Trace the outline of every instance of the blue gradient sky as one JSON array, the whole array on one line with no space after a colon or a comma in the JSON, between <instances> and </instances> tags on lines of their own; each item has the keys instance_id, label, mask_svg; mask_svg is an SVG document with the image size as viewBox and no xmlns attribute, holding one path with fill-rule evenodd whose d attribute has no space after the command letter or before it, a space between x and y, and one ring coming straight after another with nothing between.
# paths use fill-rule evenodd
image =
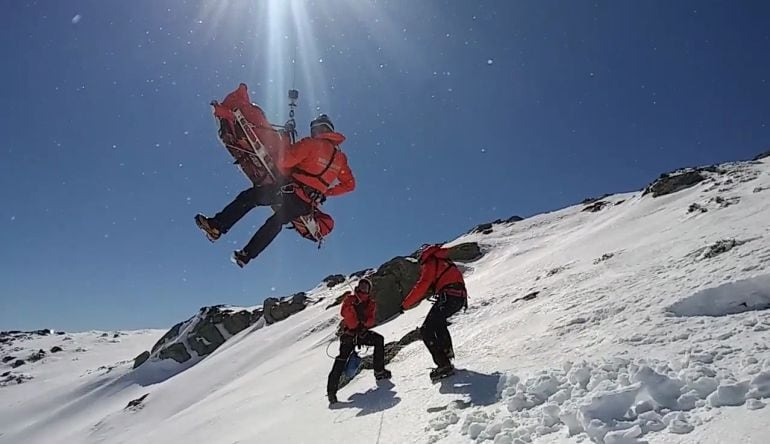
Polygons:
<instances>
[{"instance_id":1,"label":"blue gradient sky","mask_svg":"<svg viewBox=\"0 0 770 444\"><path fill-rule=\"evenodd\" d=\"M237 1L5 1L0 2L6 17L0 32L0 101L0 330L50 327L69 330L165 327L192 314L198 307L218 303L249 304L313 287L324 276L374 266L427 242L451 239L478 223L517 214L525 216L570 205L588 196L641 188L660 173L678 167L747 158L770 147L770 3L715 1L415 1L411 0ZM348 141L343 145L360 186L353 194L331 199L325 206L338 223L323 249L287 231L243 271L227 260L232 250L243 245L270 212L257 208L220 243L208 244L192 221L198 210L212 215L248 184L219 143L208 103L245 82L273 120L282 123L288 115L284 96L294 77L301 94L298 118L302 135L307 135L307 122L320 111L328 112Z\"/></svg>"}]
</instances>

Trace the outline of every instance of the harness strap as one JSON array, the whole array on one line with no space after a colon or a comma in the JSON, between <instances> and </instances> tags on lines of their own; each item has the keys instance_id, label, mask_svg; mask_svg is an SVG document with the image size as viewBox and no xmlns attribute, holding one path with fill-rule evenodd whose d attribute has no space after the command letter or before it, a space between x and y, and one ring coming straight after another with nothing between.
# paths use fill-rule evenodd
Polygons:
<instances>
[{"instance_id":1,"label":"harness strap","mask_svg":"<svg viewBox=\"0 0 770 444\"><path fill-rule=\"evenodd\" d=\"M334 150L331 157L329 161L321 172L317 174L311 173L303 169L295 167L293 171L302 175L315 178L321 182L324 186L328 188L331 184L326 181L323 176L331 167L333 165L339 150L338 146L334 145Z\"/></svg>"}]
</instances>

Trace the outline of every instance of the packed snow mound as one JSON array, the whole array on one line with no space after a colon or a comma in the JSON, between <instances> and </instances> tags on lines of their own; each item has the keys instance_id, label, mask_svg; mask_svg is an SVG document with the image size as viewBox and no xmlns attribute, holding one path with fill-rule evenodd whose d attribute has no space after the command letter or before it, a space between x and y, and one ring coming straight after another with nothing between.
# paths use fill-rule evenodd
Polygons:
<instances>
[{"instance_id":1,"label":"packed snow mound","mask_svg":"<svg viewBox=\"0 0 770 444\"><path fill-rule=\"evenodd\" d=\"M342 403L329 410L325 397L326 378L336 352L335 329L339 316L334 302L356 277L330 288L324 283L306 294L318 302L268 328L245 328L185 371L166 378L156 378L156 365L131 370L130 360L106 373L75 374L59 360L49 365L68 379L39 379L0 388L0 443L257 442L263 443L359 441L381 443L661 443L770 442L770 408L770 312L763 310L770 273L770 164L766 161L732 163L698 171L703 179L657 197L639 192L613 195L524 220L496 222L455 239L450 245L476 241L485 255L463 269L470 296L468 310L455 315L451 325L458 372L433 385L427 375L432 362L420 341L405 343L387 365L394 375L390 382L377 384L369 370L363 371L337 394ZM430 305L425 303L375 328L389 343L403 337L420 325ZM158 333L135 351L145 350L162 335ZM691 211L695 203L706 210ZM134 349L121 359L133 358Z\"/></svg>"},{"instance_id":2,"label":"packed snow mound","mask_svg":"<svg viewBox=\"0 0 770 444\"><path fill-rule=\"evenodd\" d=\"M674 304L668 309L677 316L723 316L759 310L770 310L770 274L747 279L728 283L712 288L705 289Z\"/></svg>"}]
</instances>

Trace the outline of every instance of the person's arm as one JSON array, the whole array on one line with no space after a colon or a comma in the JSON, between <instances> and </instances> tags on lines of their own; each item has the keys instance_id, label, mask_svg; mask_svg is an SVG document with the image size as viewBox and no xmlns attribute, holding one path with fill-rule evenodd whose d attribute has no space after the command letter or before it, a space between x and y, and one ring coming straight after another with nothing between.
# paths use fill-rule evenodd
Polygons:
<instances>
[{"instance_id":1,"label":"person's arm","mask_svg":"<svg viewBox=\"0 0 770 444\"><path fill-rule=\"evenodd\" d=\"M341 313L343 320L343 325L349 330L356 330L359 324L358 319L355 308L348 297L342 303Z\"/></svg>"},{"instance_id":2,"label":"person's arm","mask_svg":"<svg viewBox=\"0 0 770 444\"><path fill-rule=\"evenodd\" d=\"M431 261L422 265L419 279L401 304L402 310L407 310L412 308L418 304L423 298L433 282L435 278L435 272L430 271L436 268L432 266L436 261Z\"/></svg>"},{"instance_id":3,"label":"person's arm","mask_svg":"<svg viewBox=\"0 0 770 444\"><path fill-rule=\"evenodd\" d=\"M375 326L376 320L376 303L374 299L370 299L369 303L366 310L366 318L364 324L366 328L371 328Z\"/></svg>"},{"instance_id":4,"label":"person's arm","mask_svg":"<svg viewBox=\"0 0 770 444\"><path fill-rule=\"evenodd\" d=\"M347 163L346 159L341 169L337 179L338 183L327 190L326 195L327 197L334 196L338 196L353 191L356 185L355 179Z\"/></svg>"}]
</instances>

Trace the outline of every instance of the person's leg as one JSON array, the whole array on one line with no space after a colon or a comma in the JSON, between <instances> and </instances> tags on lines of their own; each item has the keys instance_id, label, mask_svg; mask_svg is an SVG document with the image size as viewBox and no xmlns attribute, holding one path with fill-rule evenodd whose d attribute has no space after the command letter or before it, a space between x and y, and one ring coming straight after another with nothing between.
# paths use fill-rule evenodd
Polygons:
<instances>
[{"instance_id":1,"label":"person's leg","mask_svg":"<svg viewBox=\"0 0 770 444\"><path fill-rule=\"evenodd\" d=\"M276 211L263 225L255 234L244 248L243 251L249 260L256 257L272 242L282 229L283 225L288 223L298 217L312 213L312 207L292 193L283 195L280 206Z\"/></svg>"},{"instance_id":2,"label":"person's leg","mask_svg":"<svg viewBox=\"0 0 770 444\"><path fill-rule=\"evenodd\" d=\"M340 339L340 347L339 354L335 359L332 369L329 374L327 384L327 393L330 398L335 397L338 389L340 378L344 370L349 357L353 351L355 344L355 338L349 335L343 335Z\"/></svg>"},{"instance_id":3,"label":"person's leg","mask_svg":"<svg viewBox=\"0 0 770 444\"><path fill-rule=\"evenodd\" d=\"M226 233L244 216L252 209L257 206L266 206L275 203L277 199L277 188L272 185L267 185L263 186L255 186L239 193L233 201L213 217L207 219L210 226L217 229L222 233Z\"/></svg>"},{"instance_id":4,"label":"person's leg","mask_svg":"<svg viewBox=\"0 0 770 444\"><path fill-rule=\"evenodd\" d=\"M465 301L463 298L451 296L446 296L446 299L440 302L440 306L438 310L440 315L443 319L443 322L437 324L437 337L439 346L450 361L454 356L452 340L448 327L448 318L449 318L458 312L464 307Z\"/></svg>"},{"instance_id":5,"label":"person's leg","mask_svg":"<svg viewBox=\"0 0 770 444\"><path fill-rule=\"evenodd\" d=\"M384 336L372 331L368 331L364 334L359 336L359 344L363 345L374 346L373 363L373 369L376 373L380 373L385 370L384 353Z\"/></svg>"},{"instance_id":6,"label":"person's leg","mask_svg":"<svg viewBox=\"0 0 770 444\"><path fill-rule=\"evenodd\" d=\"M432 356L434 363L440 368L449 364L449 360L440 345L438 335L442 327L445 328L445 318L441 312L441 304L434 303L420 329L422 339Z\"/></svg>"}]
</instances>

